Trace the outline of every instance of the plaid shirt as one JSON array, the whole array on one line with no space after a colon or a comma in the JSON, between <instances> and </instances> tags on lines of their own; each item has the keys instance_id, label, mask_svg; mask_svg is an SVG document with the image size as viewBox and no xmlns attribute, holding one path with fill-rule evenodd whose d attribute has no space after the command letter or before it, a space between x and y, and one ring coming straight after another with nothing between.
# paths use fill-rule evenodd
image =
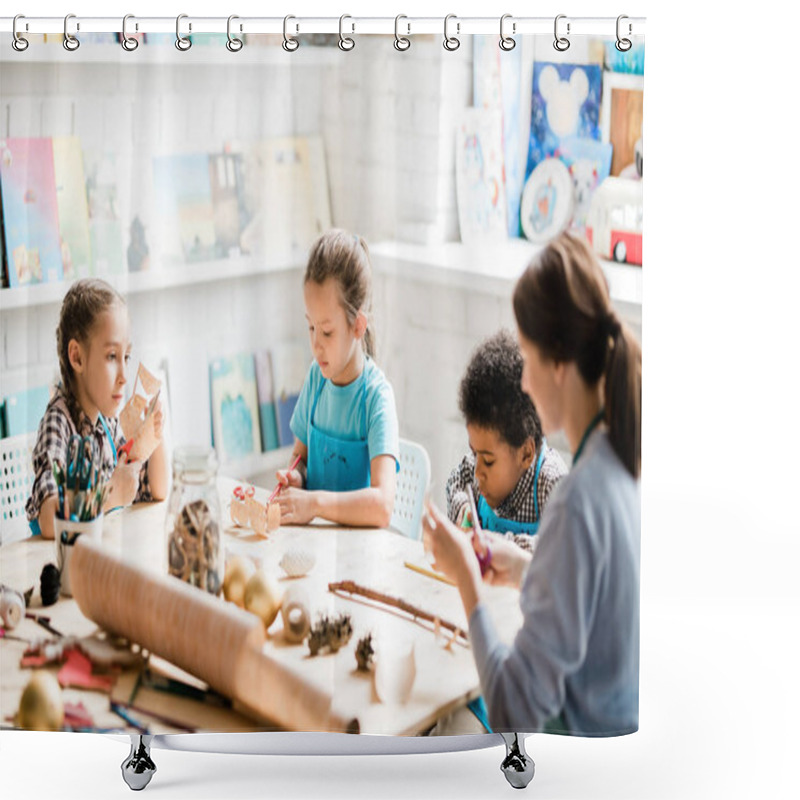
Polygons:
<instances>
[{"instance_id":1,"label":"plaid shirt","mask_svg":"<svg viewBox=\"0 0 800 800\"><path fill-rule=\"evenodd\" d=\"M114 469L114 453L100 417L94 425L82 411L77 429L68 410L63 391L59 386L47 407L39 426L37 439L32 455L34 478L30 496L26 503L26 512L29 522L37 519L44 500L51 495L57 495L57 489L51 466L56 459L67 465L67 449L70 438L75 435L86 436L91 435L101 456L100 476L103 481L109 480ZM151 496L146 462L139 477L139 486L134 502L151 501ZM126 442L117 418L107 418L106 423L117 450Z\"/></svg>"},{"instance_id":2,"label":"plaid shirt","mask_svg":"<svg viewBox=\"0 0 800 800\"><path fill-rule=\"evenodd\" d=\"M537 522L541 517L550 494L560 479L567 474L566 465L557 451L545 444L545 455L539 475L538 485L534 485L538 453L529 467L521 477L513 490L494 511L498 517L518 522L529 523ZM469 452L451 473L446 485L447 514L451 521L457 522L462 510L468 503L466 488L470 484L477 504L481 495L475 475L475 456ZM528 535L507 533L506 536L512 539L522 548L532 552L535 545L535 538ZM534 490L537 494L539 517L536 516Z\"/></svg>"}]
</instances>

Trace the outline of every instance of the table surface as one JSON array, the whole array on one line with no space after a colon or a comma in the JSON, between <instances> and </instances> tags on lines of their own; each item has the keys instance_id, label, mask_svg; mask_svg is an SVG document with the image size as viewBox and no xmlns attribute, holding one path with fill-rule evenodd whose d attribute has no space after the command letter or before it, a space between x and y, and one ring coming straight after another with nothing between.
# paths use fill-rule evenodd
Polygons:
<instances>
[{"instance_id":1,"label":"table surface","mask_svg":"<svg viewBox=\"0 0 800 800\"><path fill-rule=\"evenodd\" d=\"M348 580L403 600L467 630L467 623L457 588L404 567L405 561L428 567L421 543L387 530L345 528L322 522L277 529L266 539L230 523L229 502L236 482L225 477L218 480L226 555L246 555L279 581L281 587L300 586L308 598L312 621L322 614L350 613L354 630L350 643L337 653L310 657L307 644L291 645L284 641L280 614L269 630L263 652L300 674L304 680L332 693L337 709L359 720L361 733L411 735L424 731L441 716L480 694L471 647L458 641L447 646L451 638L444 628L437 637L430 622L416 621L398 609L376 604L369 600L330 593L329 582ZM74 599L63 598L44 610L39 597L39 577L44 563L56 562L54 542L38 537L0 547L0 581L21 591L36 586L29 611L50 616L50 624L65 635L89 636L98 627L82 615ZM110 514L104 521L103 544L130 562L166 575L165 502L133 506ZM383 703L376 695L371 674L357 671L354 650L359 639L369 631L388 651L408 649L413 643L416 673L410 697L405 703ZM0 638L0 725L10 726L31 671L18 666L27 643ZM486 586L486 601L502 638L510 642L522 623L517 590ZM65 702L82 702L91 713L96 726L136 732L111 711L107 694L76 689L63 689ZM216 709L197 730L264 730L264 726L229 709ZM300 546L315 553L315 567L303 578L288 578L278 564L288 548ZM24 619L12 634L27 640L46 638L50 635L32 619ZM186 732L135 709L131 713L156 733ZM267 490L256 488L256 500L266 501ZM57 665L45 668L56 674Z\"/></svg>"}]
</instances>

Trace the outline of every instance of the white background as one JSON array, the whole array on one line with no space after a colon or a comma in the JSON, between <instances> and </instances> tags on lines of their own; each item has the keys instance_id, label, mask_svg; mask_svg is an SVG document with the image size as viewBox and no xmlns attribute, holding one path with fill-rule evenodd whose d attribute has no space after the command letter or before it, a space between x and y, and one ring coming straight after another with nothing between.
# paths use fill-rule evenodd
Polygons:
<instances>
[{"instance_id":1,"label":"white background","mask_svg":"<svg viewBox=\"0 0 800 800\"><path fill-rule=\"evenodd\" d=\"M645 208L643 490L640 732L620 739L590 740L535 736L527 740L538 771L527 793L538 798L797 798L800 701L800 523L798 519L798 372L800 260L798 253L797 60L800 14L791 4L764 2L714 15L701 3L508 2L501 8L488 2L405 1L401 4L348 0L347 5L299 0L284 3L160 2L27 2L2 13L167 16L185 12L197 15L356 15L497 16L501 15L647 16L645 116L646 161ZM226 756L154 751L159 771L146 792L153 798L245 798L502 797L512 793L498 769L504 751L500 749L432 756L321 758ZM98 735L0 733L0 787L4 798L105 798L129 796L118 769L128 747Z\"/></svg>"}]
</instances>

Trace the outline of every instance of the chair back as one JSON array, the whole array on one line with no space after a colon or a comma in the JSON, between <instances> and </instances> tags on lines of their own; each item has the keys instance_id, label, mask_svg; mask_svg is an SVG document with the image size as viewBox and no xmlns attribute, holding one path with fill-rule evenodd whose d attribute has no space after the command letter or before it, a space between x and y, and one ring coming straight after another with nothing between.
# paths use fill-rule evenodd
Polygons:
<instances>
[{"instance_id":1,"label":"chair back","mask_svg":"<svg viewBox=\"0 0 800 800\"><path fill-rule=\"evenodd\" d=\"M406 440L400 439L400 469L398 473L393 513L390 524L390 528L412 539L421 540L421 523L425 494L429 485L431 471L430 460L426 450L422 445Z\"/></svg>"},{"instance_id":2,"label":"chair back","mask_svg":"<svg viewBox=\"0 0 800 800\"><path fill-rule=\"evenodd\" d=\"M0 545L25 538L31 534L25 511L25 504L30 494L33 481L32 451L38 434L34 431L0 440Z\"/></svg>"}]
</instances>

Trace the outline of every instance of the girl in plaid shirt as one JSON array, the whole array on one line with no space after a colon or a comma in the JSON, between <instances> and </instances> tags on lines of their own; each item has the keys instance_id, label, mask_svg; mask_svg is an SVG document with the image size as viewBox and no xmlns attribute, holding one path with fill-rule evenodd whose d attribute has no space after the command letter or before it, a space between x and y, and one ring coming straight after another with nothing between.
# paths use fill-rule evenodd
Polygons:
<instances>
[{"instance_id":1,"label":"girl in plaid shirt","mask_svg":"<svg viewBox=\"0 0 800 800\"><path fill-rule=\"evenodd\" d=\"M466 421L470 451L451 473L446 486L447 511L450 519L458 525L462 524L468 507L467 486L472 487L483 528L505 534L526 550L533 550L533 535L537 532L542 513L552 490L567 470L560 455L546 444L536 409L521 387L522 359L517 341L506 331L501 331L482 343L473 354L460 386L459 407Z\"/></svg>"},{"instance_id":2,"label":"girl in plaid shirt","mask_svg":"<svg viewBox=\"0 0 800 800\"><path fill-rule=\"evenodd\" d=\"M61 381L41 420L33 453L34 480L26 511L32 531L53 539L58 495L52 469L55 459L66 465L68 444L73 435L93 437L100 459L100 478L110 484L104 510L140 501L161 500L167 496L168 478L165 450L163 443L154 451L146 463L128 462L123 456L118 460L117 451L126 442L116 416L122 400L131 348L127 307L122 296L103 280L83 279L72 284L63 301L57 333L57 344ZM163 413L159 403L154 413L156 435L162 437Z\"/></svg>"}]
</instances>

